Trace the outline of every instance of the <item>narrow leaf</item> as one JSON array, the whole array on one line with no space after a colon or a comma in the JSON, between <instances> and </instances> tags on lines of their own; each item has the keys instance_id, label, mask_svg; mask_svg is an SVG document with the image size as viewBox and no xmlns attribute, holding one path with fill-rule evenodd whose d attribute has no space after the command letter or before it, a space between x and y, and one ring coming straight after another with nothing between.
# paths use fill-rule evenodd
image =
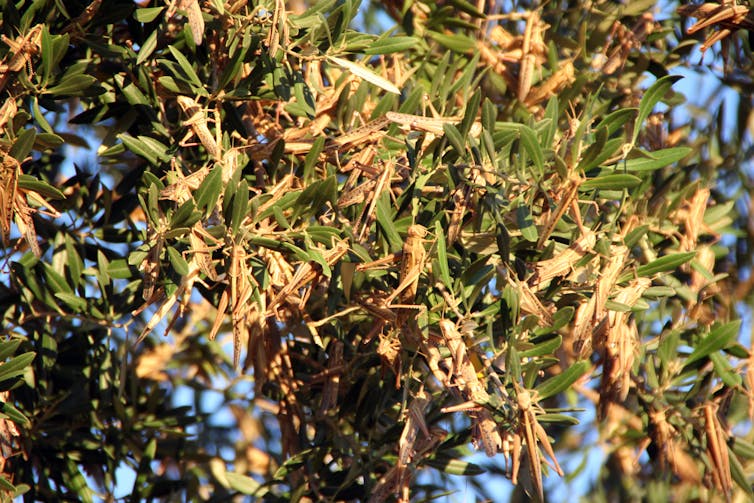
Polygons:
<instances>
[{"instance_id":1,"label":"narrow leaf","mask_svg":"<svg viewBox=\"0 0 754 503\"><path fill-rule=\"evenodd\" d=\"M418 38L409 36L393 36L377 40L371 43L369 47L363 52L368 55L388 54L410 50L412 47L416 47L420 42Z\"/></svg>"},{"instance_id":2,"label":"narrow leaf","mask_svg":"<svg viewBox=\"0 0 754 503\"><path fill-rule=\"evenodd\" d=\"M248 476L229 471L225 473L225 477L231 489L235 490L243 494L252 495L260 488L261 484L252 478Z\"/></svg>"},{"instance_id":3,"label":"narrow leaf","mask_svg":"<svg viewBox=\"0 0 754 503\"><path fill-rule=\"evenodd\" d=\"M696 252L690 252L675 253L665 256L637 268L636 274L640 276L652 276L664 272L672 271L676 269L681 265L691 260L696 254Z\"/></svg>"},{"instance_id":4,"label":"narrow leaf","mask_svg":"<svg viewBox=\"0 0 754 503\"><path fill-rule=\"evenodd\" d=\"M637 172L657 170L672 164L682 159L691 153L692 149L688 147L674 147L653 152L645 157L640 157L629 159L622 163L617 164L615 169L620 169Z\"/></svg>"},{"instance_id":5,"label":"narrow leaf","mask_svg":"<svg viewBox=\"0 0 754 503\"><path fill-rule=\"evenodd\" d=\"M686 360L685 368L700 359L706 357L712 353L718 351L728 345L738 335L741 323L740 319L716 327L703 339L695 345L695 349Z\"/></svg>"},{"instance_id":6,"label":"narrow leaf","mask_svg":"<svg viewBox=\"0 0 754 503\"><path fill-rule=\"evenodd\" d=\"M16 377L23 374L27 366L32 362L36 355L36 352L28 352L14 357L10 360L0 366L0 382Z\"/></svg>"},{"instance_id":7,"label":"narrow leaf","mask_svg":"<svg viewBox=\"0 0 754 503\"><path fill-rule=\"evenodd\" d=\"M587 361L580 361L575 363L561 373L547 380L536 388L537 395L540 401L555 395L563 391L586 373L591 367L591 363Z\"/></svg>"},{"instance_id":8,"label":"narrow leaf","mask_svg":"<svg viewBox=\"0 0 754 503\"><path fill-rule=\"evenodd\" d=\"M610 190L620 190L635 187L641 183L641 179L635 176L627 174L613 174L589 179L583 182L579 188L581 190L603 189Z\"/></svg>"},{"instance_id":9,"label":"narrow leaf","mask_svg":"<svg viewBox=\"0 0 754 503\"><path fill-rule=\"evenodd\" d=\"M450 290L452 290L452 286L447 257L447 252L445 238L441 222L439 220L435 222L435 233L437 241L437 255L441 278L445 286Z\"/></svg>"},{"instance_id":10,"label":"narrow leaf","mask_svg":"<svg viewBox=\"0 0 754 503\"><path fill-rule=\"evenodd\" d=\"M667 93L675 83L683 77L676 75L668 75L657 80L644 94L639 106L639 111L631 143L635 144L644 122L651 113L655 106Z\"/></svg>"},{"instance_id":11,"label":"narrow leaf","mask_svg":"<svg viewBox=\"0 0 754 503\"><path fill-rule=\"evenodd\" d=\"M328 60L347 70L366 81L388 92L396 94L400 94L400 90L392 83L384 78L378 75L366 67L345 59L333 56L327 56Z\"/></svg>"}]
</instances>

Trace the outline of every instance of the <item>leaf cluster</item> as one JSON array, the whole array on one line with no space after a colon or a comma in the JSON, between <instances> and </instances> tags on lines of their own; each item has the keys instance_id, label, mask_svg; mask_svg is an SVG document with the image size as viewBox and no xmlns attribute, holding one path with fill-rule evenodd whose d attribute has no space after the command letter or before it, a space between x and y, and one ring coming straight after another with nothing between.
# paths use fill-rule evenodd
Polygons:
<instances>
[{"instance_id":1,"label":"leaf cluster","mask_svg":"<svg viewBox=\"0 0 754 503\"><path fill-rule=\"evenodd\" d=\"M183 1L150 5L124 0L3 2L1 109L3 275L1 300L5 339L0 342L4 487L31 500L65 496L86 501L115 492L117 468L128 465L136 475L131 498L219 499L242 493L271 501L435 498L452 488L454 476L503 475L533 499L546 499L546 477L585 455L589 437L573 424L593 423L608 459L594 485L606 497L660 499L671 491L693 498L751 493L750 462L754 449L747 436L732 433L751 416L750 350L740 343L734 259L723 237L751 241L724 181L734 176L721 158L722 141L704 145L693 121L678 125L668 114L686 101L673 69L691 57L676 15L659 22L649 13L656 2L527 4L487 12L468 2L386 2L382 6L327 0L297 10L266 2ZM359 10L396 22L377 36L353 28ZM217 390L232 427L218 421L205 408ZM69 150L96 145L96 166L81 166ZM473 446L494 458L495 466L467 461ZM173 405L179 391L192 395L192 406ZM470 479L481 496L487 493L479 478Z\"/></svg>"}]
</instances>

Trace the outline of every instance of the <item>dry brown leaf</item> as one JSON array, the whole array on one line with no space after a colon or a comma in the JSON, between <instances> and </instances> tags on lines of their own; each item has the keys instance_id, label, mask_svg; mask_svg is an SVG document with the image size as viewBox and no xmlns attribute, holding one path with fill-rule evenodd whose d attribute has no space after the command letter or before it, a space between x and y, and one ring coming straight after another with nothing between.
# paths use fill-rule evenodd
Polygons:
<instances>
[{"instance_id":1,"label":"dry brown leaf","mask_svg":"<svg viewBox=\"0 0 754 503\"><path fill-rule=\"evenodd\" d=\"M250 443L258 440L263 429L259 419L254 417L249 409L240 405L231 403L229 404L229 408L235 419L244 442Z\"/></svg>"},{"instance_id":2,"label":"dry brown leaf","mask_svg":"<svg viewBox=\"0 0 754 503\"><path fill-rule=\"evenodd\" d=\"M424 268L426 257L426 251L424 247L424 239L427 234L427 229L417 223L409 227L402 252L400 270L399 274L400 282L398 287L388 298L387 302L390 303L396 296L402 304L409 305L414 303L418 289L420 276Z\"/></svg>"},{"instance_id":3,"label":"dry brown leaf","mask_svg":"<svg viewBox=\"0 0 754 503\"><path fill-rule=\"evenodd\" d=\"M630 312L608 311L607 320L607 329L604 342L600 342L597 346L601 348L603 359L603 372L600 387L600 417L605 417L607 404L612 401L623 402L626 398L631 385L631 370L638 350L639 336L635 323L629 321ZM616 302L632 308L651 284L651 279L642 277L634 279L627 287L620 289L613 299Z\"/></svg>"},{"instance_id":4,"label":"dry brown leaf","mask_svg":"<svg viewBox=\"0 0 754 503\"><path fill-rule=\"evenodd\" d=\"M5 35L0 35L0 38L10 49L0 64L0 92L4 89L12 75L21 71L24 67L28 67L30 73L32 72L31 63L33 57L40 53L41 47L41 37L43 24L37 24L28 30L25 35L20 35L14 40L9 38Z\"/></svg>"},{"instance_id":5,"label":"dry brown leaf","mask_svg":"<svg viewBox=\"0 0 754 503\"><path fill-rule=\"evenodd\" d=\"M186 12L188 24L195 43L198 46L202 44L204 35L205 25L201 9L199 4L199 0L180 0L180 8Z\"/></svg>"},{"instance_id":6,"label":"dry brown leaf","mask_svg":"<svg viewBox=\"0 0 754 503\"><path fill-rule=\"evenodd\" d=\"M17 105L15 100L11 99L7 99L0 107L0 130L2 130L9 121L16 116L18 110Z\"/></svg>"},{"instance_id":7,"label":"dry brown leaf","mask_svg":"<svg viewBox=\"0 0 754 503\"><path fill-rule=\"evenodd\" d=\"M554 230L561 219L568 209L575 206L575 212L578 212L578 203L577 199L579 186L584 182L578 175L574 174L565 183L566 187L562 192L557 211L549 215L539 235L537 247L541 249ZM577 220L579 227L583 227L579 214ZM582 234L586 235L586 233L582 228Z\"/></svg>"},{"instance_id":8,"label":"dry brown leaf","mask_svg":"<svg viewBox=\"0 0 754 503\"><path fill-rule=\"evenodd\" d=\"M577 262L583 258L586 254L591 253L596 243L596 234L593 232L588 232L563 251L559 253L553 258L538 262L534 268L534 275L527 281L533 292L538 291L543 284L558 276L563 276L569 273Z\"/></svg>"},{"instance_id":9,"label":"dry brown leaf","mask_svg":"<svg viewBox=\"0 0 754 503\"><path fill-rule=\"evenodd\" d=\"M288 297L301 288L311 283L317 277L322 274L318 265L308 262L300 265L291 279L288 283L284 285L278 293L270 302L266 307L268 315L272 315L277 307L283 303ZM330 249L321 253L327 265L331 266L338 262L348 251L348 242L344 240L338 242Z\"/></svg>"},{"instance_id":10,"label":"dry brown leaf","mask_svg":"<svg viewBox=\"0 0 754 503\"><path fill-rule=\"evenodd\" d=\"M694 460L683 447L678 440L679 436L672 426L667 420L665 411L650 411L649 416L650 420L654 427L650 429L652 440L657 447L659 460L661 466L666 466L669 464L675 474L682 480L696 484L701 483L701 476Z\"/></svg>"},{"instance_id":11,"label":"dry brown leaf","mask_svg":"<svg viewBox=\"0 0 754 503\"><path fill-rule=\"evenodd\" d=\"M208 128L208 118L205 112L199 104L192 98L187 96L179 95L176 99L183 112L188 118L184 121L184 125L189 126L210 155L217 161L222 160L222 153L218 143Z\"/></svg>"},{"instance_id":12,"label":"dry brown leaf","mask_svg":"<svg viewBox=\"0 0 754 503\"><path fill-rule=\"evenodd\" d=\"M19 446L21 439L21 434L14 422L4 417L0 419L0 473L5 473L5 466L8 460L22 452ZM8 391L0 392L0 401L6 403L10 400ZM4 491L0 491L0 495L10 497L10 495Z\"/></svg>"},{"instance_id":13,"label":"dry brown leaf","mask_svg":"<svg viewBox=\"0 0 754 503\"><path fill-rule=\"evenodd\" d=\"M16 205L17 187L17 182L20 171L20 165L16 159L7 154L3 153L2 171L0 171L0 225L2 233L1 235L4 246L7 246Z\"/></svg>"},{"instance_id":14,"label":"dry brown leaf","mask_svg":"<svg viewBox=\"0 0 754 503\"><path fill-rule=\"evenodd\" d=\"M166 381L168 377L164 370L168 361L174 356L176 348L174 344L161 343L146 351L140 355L137 361L135 371L137 377L149 379L157 381Z\"/></svg>"},{"instance_id":15,"label":"dry brown leaf","mask_svg":"<svg viewBox=\"0 0 754 503\"><path fill-rule=\"evenodd\" d=\"M517 401L519 409L519 435L526 444L529 473L537 497L539 502L543 502L544 498L541 463L539 450L537 444L538 438L536 431L538 424L532 408L532 402L530 394L526 389L516 386Z\"/></svg>"},{"instance_id":16,"label":"dry brown leaf","mask_svg":"<svg viewBox=\"0 0 754 503\"><path fill-rule=\"evenodd\" d=\"M692 251L696 249L699 235L706 229L704 222L704 216L710 195L710 190L705 188L700 188L694 194L690 200L686 201L682 214L685 231L681 238L680 251Z\"/></svg>"},{"instance_id":17,"label":"dry brown leaf","mask_svg":"<svg viewBox=\"0 0 754 503\"><path fill-rule=\"evenodd\" d=\"M732 492L733 484L731 475L727 442L728 434L724 429L719 418L717 411L717 405L712 403L708 403L703 406L705 430L707 443L707 453L712 463L711 471L715 485L726 497L729 501Z\"/></svg>"},{"instance_id":18,"label":"dry brown leaf","mask_svg":"<svg viewBox=\"0 0 754 503\"><path fill-rule=\"evenodd\" d=\"M178 288L167 298L153 315L145 326L137 340L137 344L144 340L168 314L179 299L184 300L168 325L168 331L175 322L178 316L183 315L183 307L188 300L184 299L184 295L190 296L193 285L200 271L198 266L195 260L189 260L188 265L189 269L188 273L181 278L181 282ZM144 307L141 307L131 314L135 316L142 311ZM151 297L148 302L152 301Z\"/></svg>"},{"instance_id":19,"label":"dry brown leaf","mask_svg":"<svg viewBox=\"0 0 754 503\"><path fill-rule=\"evenodd\" d=\"M343 356L344 344L340 341L335 340L330 345L330 350L328 353L328 372L321 395L321 401L318 413L323 416L327 415L332 410L337 410L338 398L340 390L340 373L344 363Z\"/></svg>"},{"instance_id":20,"label":"dry brown leaf","mask_svg":"<svg viewBox=\"0 0 754 503\"><path fill-rule=\"evenodd\" d=\"M624 66L632 50L640 48L647 36L654 32L655 28L654 18L652 13L646 12L641 16L630 30L619 21L615 21L610 34L601 54L597 55L592 62L592 68L608 75L613 74ZM611 46L614 46L611 51Z\"/></svg>"},{"instance_id":21,"label":"dry brown leaf","mask_svg":"<svg viewBox=\"0 0 754 503\"><path fill-rule=\"evenodd\" d=\"M451 370L450 386L458 387L463 399L475 405L469 415L474 425L475 444L481 445L487 455L493 457L502 447L502 438L490 412L477 404L489 402L489 395L477 374L477 369L472 361L472 356L479 362L479 355L471 355L468 353L474 349L467 347L463 337L454 323L447 319L440 319L439 324L446 347L450 350Z\"/></svg>"},{"instance_id":22,"label":"dry brown leaf","mask_svg":"<svg viewBox=\"0 0 754 503\"><path fill-rule=\"evenodd\" d=\"M693 34L705 28L714 26L719 29L707 38L701 47L702 54L718 41L723 40L734 32L740 29L754 30L754 15L749 6L735 4L727 2L719 3L705 3L700 5L692 4L680 6L677 10L680 15L699 19L687 30L687 34Z\"/></svg>"},{"instance_id":23,"label":"dry brown leaf","mask_svg":"<svg viewBox=\"0 0 754 503\"><path fill-rule=\"evenodd\" d=\"M569 86L575 81L575 68L571 59L568 59L561 62L558 70L550 76L542 83L530 90L524 100L527 106L532 107L541 103L556 95Z\"/></svg>"},{"instance_id":24,"label":"dry brown leaf","mask_svg":"<svg viewBox=\"0 0 754 503\"><path fill-rule=\"evenodd\" d=\"M573 350L578 359L587 359L593 350L593 334L596 329L595 320L595 314L597 297L596 293L587 300L580 303L576 310L572 327Z\"/></svg>"},{"instance_id":25,"label":"dry brown leaf","mask_svg":"<svg viewBox=\"0 0 754 503\"><path fill-rule=\"evenodd\" d=\"M513 283L517 288L519 295L519 300L521 312L535 315L538 319L537 324L543 327L552 326L553 320L553 310L545 306L535 294L535 291L525 282L516 280L514 276L510 276Z\"/></svg>"}]
</instances>

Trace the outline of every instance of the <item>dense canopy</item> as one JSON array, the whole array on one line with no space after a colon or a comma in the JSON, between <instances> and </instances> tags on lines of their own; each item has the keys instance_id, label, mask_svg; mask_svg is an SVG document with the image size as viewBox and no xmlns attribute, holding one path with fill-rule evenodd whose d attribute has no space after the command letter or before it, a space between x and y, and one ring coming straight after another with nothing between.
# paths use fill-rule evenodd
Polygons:
<instances>
[{"instance_id":1,"label":"dense canopy","mask_svg":"<svg viewBox=\"0 0 754 503\"><path fill-rule=\"evenodd\" d=\"M602 501L745 499L752 495L754 354L749 344L752 252L752 62L748 32L754 20L748 6L649 1L542 2L393 0L369 4L348 0L295 1L147 0L2 0L0 56L0 220L3 248L0 264L0 407L1 489L24 499L222 501L241 495L264 501L420 501L460 491L499 501L504 486L517 498L564 500L561 488Z\"/></svg>"}]
</instances>

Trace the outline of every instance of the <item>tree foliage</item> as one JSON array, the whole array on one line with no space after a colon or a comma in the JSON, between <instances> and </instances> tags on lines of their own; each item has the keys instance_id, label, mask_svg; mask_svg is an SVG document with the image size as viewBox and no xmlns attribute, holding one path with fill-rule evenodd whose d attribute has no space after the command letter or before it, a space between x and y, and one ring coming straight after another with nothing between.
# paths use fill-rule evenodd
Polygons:
<instances>
[{"instance_id":1,"label":"tree foliage","mask_svg":"<svg viewBox=\"0 0 754 503\"><path fill-rule=\"evenodd\" d=\"M4 491L30 500L112 498L127 482L130 499L220 500L243 494L270 501L432 499L451 491L462 475L480 497L494 497L486 481L508 477L516 494L543 500L561 475L570 481L586 468L588 489L600 499L651 500L751 497L752 354L742 338L741 316L751 296L750 172L751 58L746 34L752 19L746 6L668 6L654 2L384 2L367 6L352 0L308 2L189 0L172 2L19 0L2 2L0 145L3 155L0 192L3 253L0 434ZM739 93L737 118L693 110L679 71L709 72L700 62L699 43L708 61L723 68L706 79ZM588 461L599 448L604 454L598 470ZM469 458L475 448L491 458Z\"/></svg>"}]
</instances>

